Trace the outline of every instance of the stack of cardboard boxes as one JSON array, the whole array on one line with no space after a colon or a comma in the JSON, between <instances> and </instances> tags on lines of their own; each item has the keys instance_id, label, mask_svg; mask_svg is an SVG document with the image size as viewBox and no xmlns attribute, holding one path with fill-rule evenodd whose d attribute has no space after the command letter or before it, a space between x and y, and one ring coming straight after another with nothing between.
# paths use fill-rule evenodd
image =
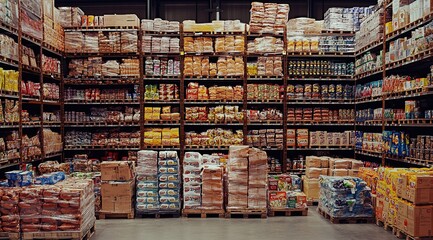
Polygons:
<instances>
[{"instance_id":1,"label":"stack of cardboard boxes","mask_svg":"<svg viewBox=\"0 0 433 240\"><path fill-rule=\"evenodd\" d=\"M356 160L347 158L343 159L327 157L307 156L306 159L306 171L303 180L304 193L306 194L308 201L318 201L319 197L319 178L321 175L326 176L348 176L357 177L358 175L359 168L363 167L363 162Z\"/></svg>"},{"instance_id":2,"label":"stack of cardboard boxes","mask_svg":"<svg viewBox=\"0 0 433 240\"><path fill-rule=\"evenodd\" d=\"M417 173L411 172L400 174L397 186L397 194L398 198L396 224L398 229L403 231L413 237L429 237L433 236L433 172L421 172Z\"/></svg>"},{"instance_id":3,"label":"stack of cardboard boxes","mask_svg":"<svg viewBox=\"0 0 433 240\"><path fill-rule=\"evenodd\" d=\"M328 175L329 158L327 157L306 156L306 174L303 178L303 191L307 197L307 201L311 201L315 202L319 200L319 175Z\"/></svg>"},{"instance_id":4,"label":"stack of cardboard boxes","mask_svg":"<svg viewBox=\"0 0 433 240\"><path fill-rule=\"evenodd\" d=\"M101 187L102 203L102 212L107 213L115 213L128 214L133 213L133 200L135 189L135 182L134 175L135 169L133 162L125 161L109 161L101 163L101 177L102 183Z\"/></svg>"}]
</instances>

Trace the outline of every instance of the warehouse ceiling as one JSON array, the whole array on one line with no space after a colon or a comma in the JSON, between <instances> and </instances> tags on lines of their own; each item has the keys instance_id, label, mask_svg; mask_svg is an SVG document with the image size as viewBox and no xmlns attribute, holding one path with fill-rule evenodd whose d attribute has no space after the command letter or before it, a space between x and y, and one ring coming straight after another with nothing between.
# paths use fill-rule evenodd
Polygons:
<instances>
[{"instance_id":1,"label":"warehouse ceiling","mask_svg":"<svg viewBox=\"0 0 433 240\"><path fill-rule=\"evenodd\" d=\"M215 13L209 9L215 10L218 0L149 0L151 7L150 18L154 18L159 17L164 19L182 21L188 19L196 20L198 22L208 22L215 19ZM121 1L115 0L56 0L56 6L77 6L83 9L86 14L95 15L101 15L109 13L123 14L126 13L135 13L141 18L147 18L147 0L125 0ZM376 4L376 0L351 1L343 0L292 0L288 1L278 0L270 0L267 2L289 3L291 8L290 18L309 16L318 19L323 19L324 12L331 7L344 7L367 6ZM221 15L221 19L239 19L244 22L248 22L250 6L252 0L219 0L222 11ZM214 5L211 8L210 4Z\"/></svg>"}]
</instances>

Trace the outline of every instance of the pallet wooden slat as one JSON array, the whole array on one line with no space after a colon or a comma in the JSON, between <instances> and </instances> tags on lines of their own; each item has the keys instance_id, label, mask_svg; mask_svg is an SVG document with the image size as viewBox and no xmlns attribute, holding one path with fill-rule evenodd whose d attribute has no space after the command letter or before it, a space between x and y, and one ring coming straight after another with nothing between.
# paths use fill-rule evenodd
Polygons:
<instances>
[{"instance_id":1,"label":"pallet wooden slat","mask_svg":"<svg viewBox=\"0 0 433 240\"><path fill-rule=\"evenodd\" d=\"M238 217L245 218L252 218L254 217L267 218L267 209L227 209L225 216L227 218L234 218Z\"/></svg>"},{"instance_id":2,"label":"pallet wooden slat","mask_svg":"<svg viewBox=\"0 0 433 240\"><path fill-rule=\"evenodd\" d=\"M307 216L308 214L308 208L305 208L301 209L270 209L268 215L269 217L282 216Z\"/></svg>"},{"instance_id":3,"label":"pallet wooden slat","mask_svg":"<svg viewBox=\"0 0 433 240\"><path fill-rule=\"evenodd\" d=\"M163 217L170 218L179 218L180 216L180 212L179 210L171 211L161 211L155 210L157 211L145 211L147 212L140 211L136 212L136 218L154 218L158 219Z\"/></svg>"},{"instance_id":4,"label":"pallet wooden slat","mask_svg":"<svg viewBox=\"0 0 433 240\"><path fill-rule=\"evenodd\" d=\"M0 232L0 239L6 239L15 240L19 240L20 238L20 233L14 233L4 232Z\"/></svg>"},{"instance_id":5,"label":"pallet wooden slat","mask_svg":"<svg viewBox=\"0 0 433 240\"><path fill-rule=\"evenodd\" d=\"M41 239L61 239L82 240L90 240L93 235L94 235L95 231L95 223L94 221L90 228L86 228L81 231L64 231L42 232L36 232L22 233L22 239L24 240Z\"/></svg>"},{"instance_id":6,"label":"pallet wooden slat","mask_svg":"<svg viewBox=\"0 0 433 240\"><path fill-rule=\"evenodd\" d=\"M131 210L131 212L125 213L114 213L101 211L97 213L98 219L133 219L134 217L134 210Z\"/></svg>"},{"instance_id":7,"label":"pallet wooden slat","mask_svg":"<svg viewBox=\"0 0 433 240\"><path fill-rule=\"evenodd\" d=\"M225 217L225 213L224 209L183 209L182 212L182 217L186 217L189 218L194 217L207 218L214 217L223 218Z\"/></svg>"},{"instance_id":8,"label":"pallet wooden slat","mask_svg":"<svg viewBox=\"0 0 433 240\"><path fill-rule=\"evenodd\" d=\"M336 224L360 224L371 223L375 223L374 218L375 217L335 217L331 216L320 208L319 206L317 209L317 210L323 217L331 222L331 223Z\"/></svg>"},{"instance_id":9,"label":"pallet wooden slat","mask_svg":"<svg viewBox=\"0 0 433 240\"><path fill-rule=\"evenodd\" d=\"M412 236L407 233L404 231L397 228L393 228L393 234L396 238L400 239L411 240L433 240L433 236L417 237Z\"/></svg>"}]
</instances>

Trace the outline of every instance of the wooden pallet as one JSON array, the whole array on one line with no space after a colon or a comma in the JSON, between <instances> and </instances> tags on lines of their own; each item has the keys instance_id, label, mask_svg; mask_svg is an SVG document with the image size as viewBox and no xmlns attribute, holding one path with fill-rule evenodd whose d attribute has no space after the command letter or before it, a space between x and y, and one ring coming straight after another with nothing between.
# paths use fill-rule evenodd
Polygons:
<instances>
[{"instance_id":1,"label":"wooden pallet","mask_svg":"<svg viewBox=\"0 0 433 240\"><path fill-rule=\"evenodd\" d=\"M95 233L95 223L93 223L89 229L85 229L81 231L65 231L43 232L34 232L22 233L22 239L24 240L39 239L61 239L82 240L90 240Z\"/></svg>"},{"instance_id":2,"label":"wooden pallet","mask_svg":"<svg viewBox=\"0 0 433 240\"><path fill-rule=\"evenodd\" d=\"M4 232L0 232L0 239L18 240L22 238L20 238L20 233L14 233Z\"/></svg>"},{"instance_id":3,"label":"wooden pallet","mask_svg":"<svg viewBox=\"0 0 433 240\"><path fill-rule=\"evenodd\" d=\"M243 209L239 210L227 210L225 216L227 218L267 218L267 209Z\"/></svg>"},{"instance_id":4,"label":"wooden pallet","mask_svg":"<svg viewBox=\"0 0 433 240\"><path fill-rule=\"evenodd\" d=\"M304 208L302 209L270 209L268 213L269 218L270 217L281 216L307 216L308 214L308 208Z\"/></svg>"},{"instance_id":5,"label":"wooden pallet","mask_svg":"<svg viewBox=\"0 0 433 240\"><path fill-rule=\"evenodd\" d=\"M395 232L394 231L395 226L394 228L394 226L388 223L378 219L376 221L376 225L380 227L383 227L385 231Z\"/></svg>"},{"instance_id":6,"label":"wooden pallet","mask_svg":"<svg viewBox=\"0 0 433 240\"><path fill-rule=\"evenodd\" d=\"M214 217L219 218L223 218L225 217L225 213L224 209L183 209L182 212L182 217L192 218L196 217L197 218L210 218Z\"/></svg>"},{"instance_id":7,"label":"wooden pallet","mask_svg":"<svg viewBox=\"0 0 433 240\"><path fill-rule=\"evenodd\" d=\"M128 213L115 213L100 211L97 214L97 218L100 219L133 219L134 217L134 210L130 210L132 211Z\"/></svg>"},{"instance_id":8,"label":"wooden pallet","mask_svg":"<svg viewBox=\"0 0 433 240\"><path fill-rule=\"evenodd\" d=\"M156 211L140 212L136 212L136 218L157 218L155 219L164 218L179 218L180 216L180 211L178 210L174 210L176 211Z\"/></svg>"},{"instance_id":9,"label":"wooden pallet","mask_svg":"<svg viewBox=\"0 0 433 240\"><path fill-rule=\"evenodd\" d=\"M333 217L331 216L320 208L319 206L317 209L317 210L323 217L331 222L331 223L336 224L360 224L371 223L375 223L374 218L375 217Z\"/></svg>"},{"instance_id":10,"label":"wooden pallet","mask_svg":"<svg viewBox=\"0 0 433 240\"><path fill-rule=\"evenodd\" d=\"M393 231L394 236L396 236L396 238L408 240L433 240L433 236L417 237L412 236L407 233L404 231L397 228L394 228Z\"/></svg>"},{"instance_id":11,"label":"wooden pallet","mask_svg":"<svg viewBox=\"0 0 433 240\"><path fill-rule=\"evenodd\" d=\"M311 200L307 200L307 206L318 206L319 200L313 199Z\"/></svg>"}]
</instances>

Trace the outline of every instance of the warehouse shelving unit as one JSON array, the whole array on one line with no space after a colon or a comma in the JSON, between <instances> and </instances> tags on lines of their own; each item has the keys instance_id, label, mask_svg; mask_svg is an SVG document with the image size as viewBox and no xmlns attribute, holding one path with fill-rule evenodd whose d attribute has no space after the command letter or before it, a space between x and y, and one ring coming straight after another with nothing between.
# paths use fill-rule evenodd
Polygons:
<instances>
[{"instance_id":1,"label":"warehouse shelving unit","mask_svg":"<svg viewBox=\"0 0 433 240\"><path fill-rule=\"evenodd\" d=\"M322 131L339 132L347 130L354 130L356 123L352 120L325 121L309 120L287 120L286 124L289 128L296 129L307 129L310 131ZM287 108L296 108L300 107L305 108L325 107L331 110L336 109L355 109L355 102L353 98L345 98L337 99L333 98L309 99L304 99L290 98L286 100ZM296 85L297 84L342 84L343 86L347 84L352 86L356 83L353 75L325 75L291 74L287 72L287 78L286 89L288 84ZM355 57L355 53L351 51L343 52L336 52L319 50L319 52L289 52L286 57L287 61L320 61L327 60L333 62L354 62ZM343 157L352 157L354 152L353 146L337 146L300 147L296 146L292 147L286 146L287 155L294 157L300 154L305 161L305 156L312 155L334 156ZM321 30L323 31L320 33L306 35L303 37L325 37L329 36L348 37L354 37L355 33L350 31ZM287 169L288 172L302 175L306 172L298 169ZM288 32L287 37L292 36Z\"/></svg>"},{"instance_id":2,"label":"warehouse shelving unit","mask_svg":"<svg viewBox=\"0 0 433 240\"><path fill-rule=\"evenodd\" d=\"M433 20L433 14L430 14L402 28L389 33L385 33L376 41L357 51L357 57L367 52L374 52L383 51L381 65L378 69L365 73L356 76L357 83L366 83L373 80L383 79L392 74L406 74L413 77L425 77L431 64L429 62L432 58L433 49L429 48L407 58L392 62L386 64L385 53L388 51L390 42L399 38L410 35L412 31L427 24ZM401 92L383 93L379 96L365 99L356 99L356 108L360 109L373 106L382 108L382 119L365 121L356 123L356 129L372 131L399 130L403 130L410 128L411 134L422 135L426 135L426 129L429 134L429 127L433 127L433 121L430 119L411 119L391 120L385 119L384 112L386 107L404 106L404 100L419 100L431 97L433 87L430 86ZM433 161L422 159L416 159L409 157L398 157L390 155L382 151L376 152L361 150L356 149L355 154L363 159L378 161L384 166L399 164L414 166L432 167ZM378 8L383 8L384 12L381 24L384 26L386 20L386 11L390 11L392 6L392 1L386 1Z\"/></svg>"},{"instance_id":3,"label":"warehouse shelving unit","mask_svg":"<svg viewBox=\"0 0 433 240\"><path fill-rule=\"evenodd\" d=\"M129 90L133 89L137 89L139 93L135 99L120 99L98 100L83 100L63 99L63 105L62 118L64 137L68 131L77 129L88 132L90 128L92 133L100 131L111 131L116 129L128 132L138 131L142 134L143 119L141 116L139 121L120 121L116 122L110 121L92 121L92 119L87 119L90 121L66 121L66 112L75 110L85 112L88 118L90 115L90 108L94 107L101 108L107 108L122 107L123 113L126 107L139 108L142 117L144 107L143 102L143 95L142 67L140 67L140 74L136 76L128 76L124 75L116 76L86 76L78 77L69 75L68 70L68 63L73 59L82 59L90 57L99 57L105 60L138 59L142 65L142 54L139 52L134 53L124 52L91 53L87 52L77 53L64 53L63 75L64 91L68 88L75 89L95 88L100 89L125 89ZM128 151L136 151L140 150L142 142L142 137L140 137L140 142L136 145L114 145L110 144L101 146L99 145L84 145L70 146L64 141L65 158L70 158L77 154L83 153L87 154L91 157L99 157L108 151L114 151L123 153L120 157L127 156ZM66 28L65 32L128 32L136 32L138 39L140 39L139 29L129 28L94 27L90 28L84 27L75 27L73 28ZM136 45L139 47L139 40Z\"/></svg>"},{"instance_id":4,"label":"warehouse shelving unit","mask_svg":"<svg viewBox=\"0 0 433 240\"><path fill-rule=\"evenodd\" d=\"M180 151L180 156L183 157L181 145L182 146L183 127L182 115L183 95L182 88L183 84L182 77L182 58L181 49L177 52L160 52L156 53L152 52L144 52L140 41L139 46L141 57L141 78L143 83L142 92L142 97L143 105L141 108L141 116L142 120L141 129L141 149L160 151ZM180 146L161 146L145 145L144 136L145 128L179 128ZM161 59L167 58L180 61L180 74L178 75L159 74L155 75L150 75L145 72L145 62L147 57L154 59L154 58ZM160 88L160 84L172 84L176 85L179 93L179 99L174 99L164 100L160 99L156 100L145 99L144 95L145 93L145 88L148 84L157 86L158 92ZM146 119L146 112L143 110L147 107L163 107L166 106L171 106L171 112L174 108L179 110L180 116L180 120L152 120ZM166 32L140 31L139 34L142 40L145 36L160 37L169 37L178 38L181 42L181 29L180 31L170 32Z\"/></svg>"},{"instance_id":5,"label":"warehouse shelving unit","mask_svg":"<svg viewBox=\"0 0 433 240\"><path fill-rule=\"evenodd\" d=\"M62 152L47 153L43 145L44 141L44 137L42 133L44 128L50 128L57 132L61 132L61 121L50 122L44 121L43 116L44 111L58 108L59 112L62 105L60 100L45 99L43 95L43 86L44 82L50 82L55 83L61 87L62 83L62 79L61 74L52 74L42 71L42 54L44 54L62 60L62 52L58 50L46 43L44 38L38 39L24 32L21 25L22 11L29 11L22 5L20 1L17 1L19 11L18 18L18 26L10 26L0 21L0 33L12 37L18 44L18 61L13 60L0 56L0 66L7 70L15 70L19 72L18 85L18 92L12 92L0 91L0 98L3 100L8 99L18 101L19 121L14 123L1 123L0 128L5 130L3 138L12 131L18 131L19 149L19 157L11 159L0 159L0 168L3 172L8 169L16 169L22 164L37 164L46 160L62 160ZM30 136L38 136L40 143L41 154L29 157L26 157L24 152L28 149L23 147L23 137L27 134ZM30 81L40 84L39 97L31 97L25 96L22 92L21 81ZM22 61L23 54L23 46L32 48L35 51L37 67L24 65ZM33 121L24 123L21 112L28 109L32 110L36 117ZM36 15L40 18L42 25L44 21L48 21L43 18L43 10L41 7L41 13ZM42 36L44 35L42 30Z\"/></svg>"},{"instance_id":6,"label":"warehouse shelving unit","mask_svg":"<svg viewBox=\"0 0 433 240\"><path fill-rule=\"evenodd\" d=\"M287 54L285 50L281 53L247 53L247 42L258 37L271 36L282 39L285 49L287 49L286 33L282 34L251 34L246 31L233 33L204 33L184 32L181 24L179 32L145 32L138 30L139 42L138 40L139 53L135 54L103 53L82 53L65 54L64 70L66 74L66 65L69 59L91 57L95 56L110 59L117 59L127 57L140 58L140 78L122 77L86 77L80 78L63 75L64 86L78 88L85 86L100 87L125 87L138 84L140 89L140 99L128 101L100 101L66 100L62 103L63 112L79 107L87 108L91 106L140 106L140 123L74 122L62 121L63 131L74 128L86 129L93 128L98 129L140 129L140 147L120 147L88 146L65 146L65 150L70 158L72 153L87 153L105 151L129 151L142 149L155 150L172 150L179 151L182 160L185 151L228 152L228 146L198 146L185 144L185 132L192 130L200 131L213 128L228 128L234 130L242 130L244 137L243 143L247 144L248 130L271 129L283 129L283 146L258 147L281 160L282 172L303 173L297 169L287 169L287 155L302 154L311 154L315 153L350 156L354 149L350 147L309 147L287 148L287 129L294 126L311 129L321 129L343 127L348 130L353 129L354 121L303 121L290 122L286 119L249 121L245 113L242 122L232 121L228 122L192 121L185 119L185 107L198 106L213 106L222 105L239 106L244 112L248 109L278 108L286 116L288 107L301 106L310 107L314 105L353 108L355 102L351 99L287 99L287 84L292 83L332 83L351 84L355 82L352 75L307 76L288 76L288 61L300 59L336 59L340 61L349 61L353 59L353 53L340 54L335 52L311 54ZM229 35L244 37L245 47L244 52L230 53L204 53L186 52L181 48L179 53L153 53L143 52L140 40L146 35L157 37L179 37L181 47L185 37L209 37L213 39ZM183 71L184 67L184 59L188 56L200 56L214 59L220 57L242 57L244 61L244 76L229 76L185 76ZM195 82L208 87L216 84L226 86L242 85L244 89L244 94L240 100L187 100L186 95L187 84ZM248 76L247 69L247 62L258 57L281 57L283 64L283 76ZM180 146L158 146L146 145L144 139L144 132L146 128L166 128L180 128ZM144 72L147 57L156 58L180 59L180 76L149 75ZM279 84L284 90L280 99L247 99L247 86L252 83L269 84ZM145 88L147 84L176 84L179 89L179 99L161 100L149 100L144 98ZM180 120L147 120L145 114L144 107L161 107L168 106L179 108ZM117 31L120 29L92 28L71 28L64 31ZM353 32L332 32L328 31L321 33L325 36L353 36Z\"/></svg>"}]
</instances>

